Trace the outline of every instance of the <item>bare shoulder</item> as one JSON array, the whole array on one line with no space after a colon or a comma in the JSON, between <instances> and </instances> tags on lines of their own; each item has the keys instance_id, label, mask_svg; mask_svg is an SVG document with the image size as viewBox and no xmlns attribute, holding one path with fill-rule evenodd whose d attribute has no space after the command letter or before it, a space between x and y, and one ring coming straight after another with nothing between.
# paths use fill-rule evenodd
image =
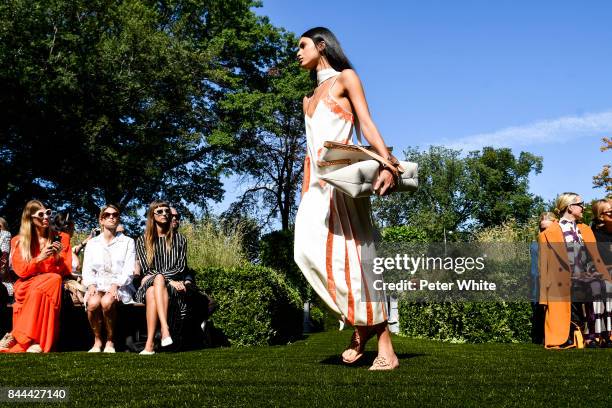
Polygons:
<instances>
[{"instance_id":1,"label":"bare shoulder","mask_svg":"<svg viewBox=\"0 0 612 408\"><path fill-rule=\"evenodd\" d=\"M341 73L339 77L339 81L346 85L353 85L358 84L360 83L360 79L358 75L355 70L351 69L344 69Z\"/></svg>"}]
</instances>

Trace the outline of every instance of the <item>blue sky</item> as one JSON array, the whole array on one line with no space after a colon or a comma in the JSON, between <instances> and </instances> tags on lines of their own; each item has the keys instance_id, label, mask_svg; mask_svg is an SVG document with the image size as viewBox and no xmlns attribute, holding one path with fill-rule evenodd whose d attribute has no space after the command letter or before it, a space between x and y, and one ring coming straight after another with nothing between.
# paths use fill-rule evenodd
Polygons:
<instances>
[{"instance_id":1,"label":"blue sky","mask_svg":"<svg viewBox=\"0 0 612 408\"><path fill-rule=\"evenodd\" d=\"M398 152L408 146L438 144L466 150L478 149L486 145L512 148L515 154L525 150L544 157L543 173L531 176L531 191L549 200L562 191L577 191L586 199L600 198L604 191L592 189L592 177L607 163L612 162L612 152L600 153L601 138L612 134L612 2L608 1L447 1L310 1L264 0L264 5L256 13L269 16L273 24L299 34L314 26L325 26L334 31L362 79L373 117L387 143ZM225 205L229 203L237 191L230 181Z\"/></svg>"}]
</instances>

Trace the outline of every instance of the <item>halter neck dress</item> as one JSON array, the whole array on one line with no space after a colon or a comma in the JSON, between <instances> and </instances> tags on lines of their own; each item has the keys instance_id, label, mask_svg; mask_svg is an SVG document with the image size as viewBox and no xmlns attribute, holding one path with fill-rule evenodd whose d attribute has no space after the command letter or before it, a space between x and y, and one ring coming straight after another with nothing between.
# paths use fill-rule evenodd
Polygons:
<instances>
[{"instance_id":1,"label":"halter neck dress","mask_svg":"<svg viewBox=\"0 0 612 408\"><path fill-rule=\"evenodd\" d=\"M305 113L305 123L307 142L307 155L305 160L304 191L296 216L294 258L308 282L329 308L343 321L353 326L374 325L388 320L382 295L373 289L372 275L367 266L375 256L373 227L369 197L353 199L321 180L318 175L339 168L335 166L317 167L325 140L352 144L353 114L342 107L330 94L338 75L327 80L332 84L320 84L328 87L325 95L320 98L311 117Z\"/></svg>"}]
</instances>

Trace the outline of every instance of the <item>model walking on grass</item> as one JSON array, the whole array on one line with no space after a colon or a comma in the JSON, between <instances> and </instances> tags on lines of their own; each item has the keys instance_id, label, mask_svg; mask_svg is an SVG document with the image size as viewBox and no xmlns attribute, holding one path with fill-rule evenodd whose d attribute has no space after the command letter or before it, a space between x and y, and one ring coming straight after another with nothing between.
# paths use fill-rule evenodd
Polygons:
<instances>
[{"instance_id":1,"label":"model walking on grass","mask_svg":"<svg viewBox=\"0 0 612 408\"><path fill-rule=\"evenodd\" d=\"M338 168L334 166L321 167L317 165L325 140L352 144L352 133L354 122L358 120L363 134L379 155L396 164L396 159L389 155L385 144L370 116L362 85L334 34L326 28L318 27L307 31L300 37L297 57L302 68L309 70L312 77L317 79L317 86L311 95L304 97L303 104L307 141L307 152L301 202L297 213L295 229L295 260L311 286L327 305L342 320L355 328L349 347L341 354L344 363L351 364L362 358L366 341L376 333L378 337L378 354L370 370L392 370L400 365L393 348L387 324L387 315L383 299L378 300L371 287L366 284L368 272L364 260L374 257L374 229L371 218L370 198L351 198L318 178L320 174ZM383 168L375 185L376 194L383 195L395 187L395 177L391 169Z\"/></svg>"}]
</instances>

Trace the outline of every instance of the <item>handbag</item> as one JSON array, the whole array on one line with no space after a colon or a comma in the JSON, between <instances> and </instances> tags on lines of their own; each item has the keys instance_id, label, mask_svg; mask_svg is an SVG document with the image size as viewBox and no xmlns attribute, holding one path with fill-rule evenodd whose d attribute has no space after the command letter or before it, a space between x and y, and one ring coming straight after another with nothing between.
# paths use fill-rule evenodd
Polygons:
<instances>
[{"instance_id":1,"label":"handbag","mask_svg":"<svg viewBox=\"0 0 612 408\"><path fill-rule=\"evenodd\" d=\"M398 192L415 191L418 186L418 163L396 160L395 164L377 154L371 146L362 146L360 129L357 121L355 129L359 145L349 145L330 141L324 142L321 157L317 162L318 167L337 166L343 167L323 174L319 177L342 192L354 198L367 197L375 193L374 186L380 174L380 167L389 168L396 177L396 184L391 192ZM393 148L388 148L389 154Z\"/></svg>"}]
</instances>

